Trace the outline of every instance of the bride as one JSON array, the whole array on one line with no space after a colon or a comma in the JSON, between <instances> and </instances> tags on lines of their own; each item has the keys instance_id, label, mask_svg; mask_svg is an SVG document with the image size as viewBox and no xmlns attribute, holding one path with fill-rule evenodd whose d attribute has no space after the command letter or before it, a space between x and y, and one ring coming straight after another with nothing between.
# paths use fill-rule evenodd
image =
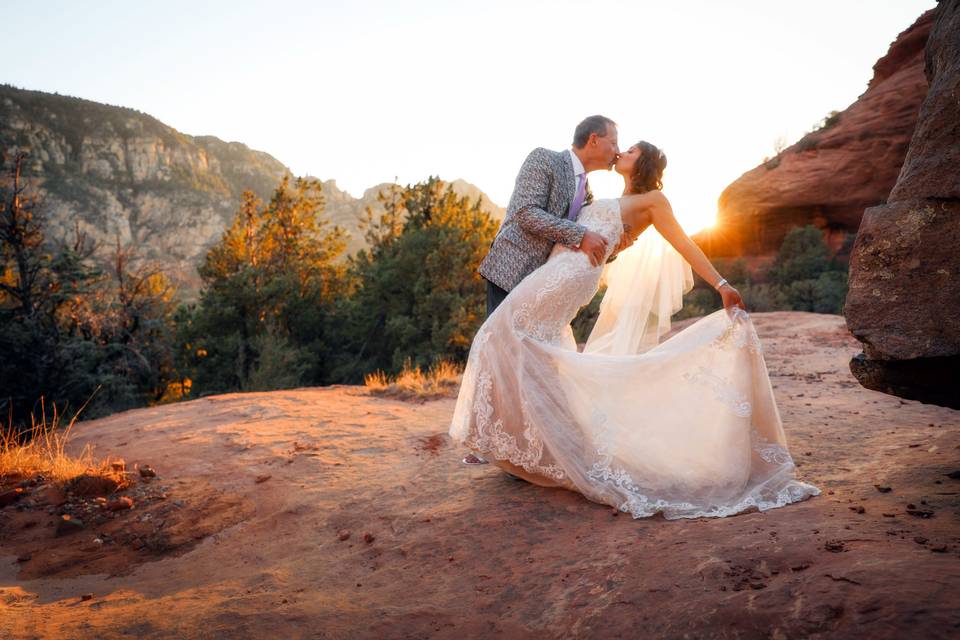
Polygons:
<instances>
[{"instance_id":1,"label":"bride","mask_svg":"<svg viewBox=\"0 0 960 640\"><path fill-rule=\"evenodd\" d=\"M582 352L578 352L570 324L580 308L591 301L600 284L603 266L592 267L587 254L556 244L548 260L517 285L479 328L471 347L449 433L451 437L511 473L539 486L566 488L640 518L662 513L667 519L723 516L778 507L821 493L817 487L797 480L755 329L735 289L728 285L677 223L669 203L659 189L667 158L651 143L639 142L619 157L614 168L624 177L625 189L621 198L597 200L582 210L578 222L608 239L608 255L625 230L635 242L607 267L605 292L597 322ZM716 282L725 306L666 340L659 342L693 283L691 267L708 282Z\"/></svg>"}]
</instances>

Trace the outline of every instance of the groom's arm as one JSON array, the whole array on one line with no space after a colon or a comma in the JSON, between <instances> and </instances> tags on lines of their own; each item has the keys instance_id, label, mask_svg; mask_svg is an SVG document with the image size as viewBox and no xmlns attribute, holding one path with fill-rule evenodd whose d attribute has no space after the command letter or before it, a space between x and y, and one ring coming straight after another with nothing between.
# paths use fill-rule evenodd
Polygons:
<instances>
[{"instance_id":1,"label":"groom's arm","mask_svg":"<svg viewBox=\"0 0 960 640\"><path fill-rule=\"evenodd\" d=\"M565 218L554 215L546 211L550 188L554 177L549 158L549 151L543 148L537 148L528 155L518 174L513 197L516 201L517 207L514 216L520 227L529 232L545 238L553 242L572 247L578 247L585 232L585 227Z\"/></svg>"}]
</instances>

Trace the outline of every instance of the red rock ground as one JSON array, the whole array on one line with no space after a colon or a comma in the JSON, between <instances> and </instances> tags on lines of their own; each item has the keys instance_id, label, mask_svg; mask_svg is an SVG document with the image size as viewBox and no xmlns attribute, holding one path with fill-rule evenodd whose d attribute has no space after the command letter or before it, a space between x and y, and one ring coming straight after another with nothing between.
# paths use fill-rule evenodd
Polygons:
<instances>
[{"instance_id":1,"label":"red rock ground","mask_svg":"<svg viewBox=\"0 0 960 640\"><path fill-rule=\"evenodd\" d=\"M110 518L97 502L71 501L86 528L55 538L61 496L40 485L0 512L0 638L677 638L943 638L960 636L960 481L946 475L960 468L960 412L861 389L846 368L858 347L838 316L780 312L754 315L790 443L802 477L820 486L824 494L781 509L712 520L634 519L561 489L545 489L511 480L492 465L468 467L459 463L464 452L446 436L453 400L413 404L371 397L362 388L345 386L217 396L179 404L136 410L76 425L73 447L94 444L98 453L153 467L158 475L124 490L136 504Z\"/></svg>"}]
</instances>

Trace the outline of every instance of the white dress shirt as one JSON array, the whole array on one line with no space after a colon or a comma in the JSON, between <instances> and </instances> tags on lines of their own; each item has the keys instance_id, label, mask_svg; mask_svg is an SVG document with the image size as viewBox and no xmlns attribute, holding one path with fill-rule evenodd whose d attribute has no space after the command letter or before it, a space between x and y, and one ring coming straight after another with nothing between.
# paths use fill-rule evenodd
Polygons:
<instances>
[{"instance_id":1,"label":"white dress shirt","mask_svg":"<svg viewBox=\"0 0 960 640\"><path fill-rule=\"evenodd\" d=\"M579 181L581 174L586 180L586 172L584 167L582 163L576 154L572 150L568 149L568 152L571 158L575 175ZM575 188L579 186L579 182L575 182Z\"/></svg>"}]
</instances>

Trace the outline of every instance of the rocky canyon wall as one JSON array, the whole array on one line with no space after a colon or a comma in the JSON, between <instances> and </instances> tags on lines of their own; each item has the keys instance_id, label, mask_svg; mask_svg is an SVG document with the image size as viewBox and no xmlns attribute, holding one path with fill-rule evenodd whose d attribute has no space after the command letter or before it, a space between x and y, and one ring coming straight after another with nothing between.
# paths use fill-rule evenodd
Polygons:
<instances>
[{"instance_id":1,"label":"rocky canyon wall","mask_svg":"<svg viewBox=\"0 0 960 640\"><path fill-rule=\"evenodd\" d=\"M864 352L851 361L851 371L865 387L905 397L960 408L960 212L960 0L941 0L925 52L925 74L930 85L902 168L885 204L866 209L852 253L850 268L850 288L844 312L849 330L864 344Z\"/></svg>"},{"instance_id":2,"label":"rocky canyon wall","mask_svg":"<svg viewBox=\"0 0 960 640\"><path fill-rule=\"evenodd\" d=\"M826 118L821 128L808 134L773 158L746 173L726 188L719 198L717 225L695 236L696 241L710 257L769 256L777 252L787 232L793 227L813 224L822 229L828 242L835 252L842 250L849 235L857 231L865 207L883 203L895 183L917 121L918 112L927 90L923 52L932 24L932 14L928 11L896 38L885 55L874 66L874 73L865 92L845 110Z\"/></svg>"}]
</instances>

